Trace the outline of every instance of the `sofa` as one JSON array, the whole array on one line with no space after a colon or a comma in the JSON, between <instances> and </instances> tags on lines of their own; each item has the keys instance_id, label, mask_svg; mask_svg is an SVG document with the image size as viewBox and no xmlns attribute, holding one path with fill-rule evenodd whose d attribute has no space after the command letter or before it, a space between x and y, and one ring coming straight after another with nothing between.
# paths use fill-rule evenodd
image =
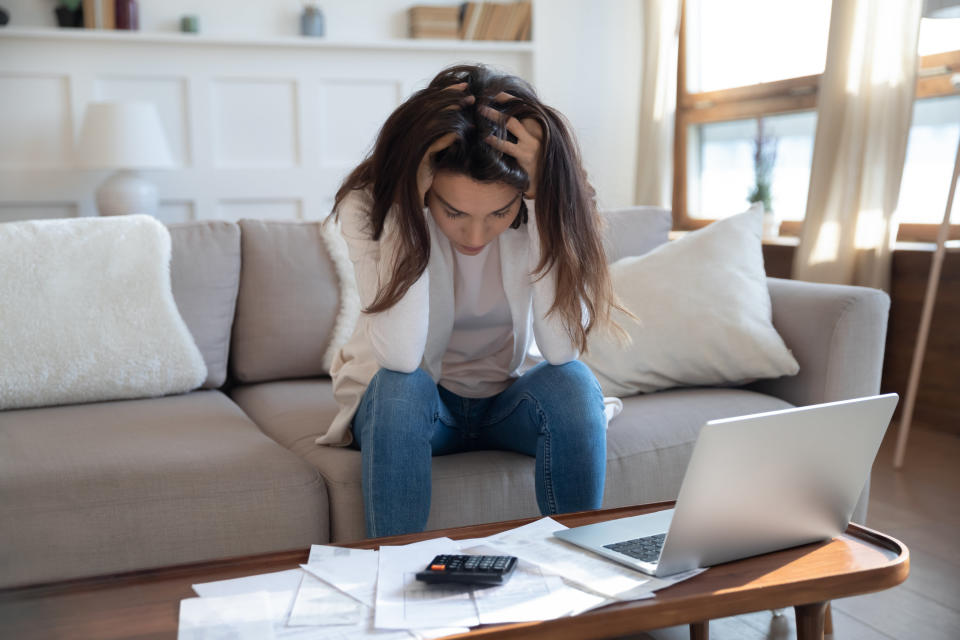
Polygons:
<instances>
[{"instance_id":1,"label":"sofa","mask_svg":"<svg viewBox=\"0 0 960 640\"><path fill-rule=\"evenodd\" d=\"M0 411L0 586L5 588L348 541L364 538L359 450L315 445L337 410L324 362L340 307L340 288L333 260L322 239L319 223L245 220L193 222L169 225L172 242L171 281L176 304L204 358L209 375L201 388L182 395ZM623 412L609 424L605 508L675 499L699 429L707 420L875 394L879 389L889 298L873 289L768 279L775 326L801 366L796 376L756 381L743 387L681 388L623 398ZM536 516L532 457L488 450L434 458L430 529ZM609 259L643 253L668 240L670 211L642 207L606 212ZM865 489L853 519L863 522L868 493Z\"/></svg>"}]
</instances>

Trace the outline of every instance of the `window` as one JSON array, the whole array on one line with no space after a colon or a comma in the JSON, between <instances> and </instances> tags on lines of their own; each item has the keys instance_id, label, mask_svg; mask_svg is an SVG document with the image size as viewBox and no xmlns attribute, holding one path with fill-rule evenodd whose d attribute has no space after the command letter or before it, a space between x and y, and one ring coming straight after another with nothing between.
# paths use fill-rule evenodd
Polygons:
<instances>
[{"instance_id":1,"label":"window","mask_svg":"<svg viewBox=\"0 0 960 640\"><path fill-rule=\"evenodd\" d=\"M689 174L687 199L690 218L712 220L738 213L746 209L749 192L755 183L754 159L757 135L761 128L774 150L771 206L781 220L799 221L803 219L809 181L816 121L815 111L804 111L750 119L693 125L688 128L688 168Z\"/></svg>"},{"instance_id":2,"label":"window","mask_svg":"<svg viewBox=\"0 0 960 640\"><path fill-rule=\"evenodd\" d=\"M804 215L816 127L816 104L819 79L825 64L831 0L807 0L801 3L782 0L684 0L682 9L674 170L674 207L676 229L694 229L745 209L754 184L754 144L760 130L776 150L771 175L771 206L783 222L781 234L799 235ZM922 57L898 211L901 240L933 240L943 214L960 128L960 95L950 82L951 75L960 72L960 20L922 20L918 52ZM960 224L955 224L950 237L960 238Z\"/></svg>"},{"instance_id":3,"label":"window","mask_svg":"<svg viewBox=\"0 0 960 640\"><path fill-rule=\"evenodd\" d=\"M900 224L939 224L942 220L960 133L960 95L918 99L914 105L913 116L900 192L897 214ZM958 207L954 204L952 218L955 224L960 223L957 216Z\"/></svg>"},{"instance_id":4,"label":"window","mask_svg":"<svg viewBox=\"0 0 960 640\"><path fill-rule=\"evenodd\" d=\"M805 0L801 2L778 0L687 0L687 90L692 93L719 90L821 73L824 69L831 4L831 0Z\"/></svg>"}]
</instances>

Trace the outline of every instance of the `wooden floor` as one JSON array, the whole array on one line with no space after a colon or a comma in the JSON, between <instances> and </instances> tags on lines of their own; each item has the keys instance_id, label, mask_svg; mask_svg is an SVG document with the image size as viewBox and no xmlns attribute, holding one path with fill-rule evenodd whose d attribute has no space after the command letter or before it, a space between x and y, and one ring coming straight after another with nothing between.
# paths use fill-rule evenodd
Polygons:
<instances>
[{"instance_id":1,"label":"wooden floor","mask_svg":"<svg viewBox=\"0 0 960 640\"><path fill-rule=\"evenodd\" d=\"M898 538L908 546L911 556L911 571L907 581L896 588L874 594L838 600L833 602L834 640L896 639L957 640L960 636L960 515L960 437L946 432L923 429L915 424L911 433L904 469L896 473L891 466L896 424L892 425L873 469L867 525ZM780 618L764 612L712 621L710 627L710 640L787 640L796 637L793 610L787 610ZM642 636L636 640L686 640L689 636L687 627L658 630Z\"/></svg>"}]
</instances>

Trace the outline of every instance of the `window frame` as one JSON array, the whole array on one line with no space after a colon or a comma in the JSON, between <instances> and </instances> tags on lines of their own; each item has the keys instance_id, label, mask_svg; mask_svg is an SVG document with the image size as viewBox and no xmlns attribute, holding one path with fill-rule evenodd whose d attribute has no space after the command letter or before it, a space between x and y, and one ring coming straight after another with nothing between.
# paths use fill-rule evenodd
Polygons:
<instances>
[{"instance_id":1,"label":"window frame","mask_svg":"<svg viewBox=\"0 0 960 640\"><path fill-rule=\"evenodd\" d=\"M690 93L686 89L686 0L681 0L676 105L673 158L673 192L672 197L673 229L683 231L696 230L715 221L710 219L689 217L687 199L687 160L688 126L783 114L816 109L820 74L792 78L776 81L720 90ZM960 50L921 56L914 100L935 97L959 95L950 82L951 74L960 71ZM922 224L911 223L899 225L897 241L935 242L940 224L936 223ZM799 237L804 221L782 221L780 228L780 235ZM960 241L960 224L951 224L948 239Z\"/></svg>"}]
</instances>

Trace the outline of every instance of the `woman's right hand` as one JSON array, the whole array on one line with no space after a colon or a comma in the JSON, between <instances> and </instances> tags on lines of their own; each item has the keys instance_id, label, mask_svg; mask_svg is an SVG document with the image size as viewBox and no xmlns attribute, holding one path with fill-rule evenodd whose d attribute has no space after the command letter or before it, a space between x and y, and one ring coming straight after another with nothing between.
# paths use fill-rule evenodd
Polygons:
<instances>
[{"instance_id":1,"label":"woman's right hand","mask_svg":"<svg viewBox=\"0 0 960 640\"><path fill-rule=\"evenodd\" d=\"M419 164L417 174L418 190L420 198L421 206L426 206L425 200L426 194L432 184L434 174L431 165L431 159L437 152L450 146L457 138L456 133L450 132L442 136L433 142L427 150ZM467 95L460 105L453 105L445 109L458 109L462 106L475 103L474 95ZM445 91L449 90L462 91L468 87L466 81L444 88Z\"/></svg>"}]
</instances>

